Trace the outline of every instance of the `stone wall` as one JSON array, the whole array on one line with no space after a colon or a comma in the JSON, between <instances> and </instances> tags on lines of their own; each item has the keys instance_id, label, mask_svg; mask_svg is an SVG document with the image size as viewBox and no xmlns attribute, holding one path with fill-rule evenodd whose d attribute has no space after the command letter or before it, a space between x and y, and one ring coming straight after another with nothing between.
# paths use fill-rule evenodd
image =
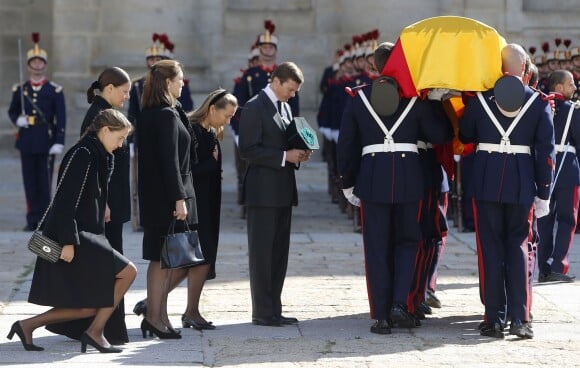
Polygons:
<instances>
[{"instance_id":1,"label":"stone wall","mask_svg":"<svg viewBox=\"0 0 580 368\"><path fill-rule=\"evenodd\" d=\"M18 81L17 39L22 38L24 51L31 47L30 32L41 32L41 45L49 54L49 77L64 86L67 100L68 131L76 133L88 105L85 100L85 90L104 67L114 65L124 67L134 79L145 73L144 50L150 46L152 32L167 33L176 46L175 55L183 63L195 101L199 103L207 92L217 87L231 88L234 79L244 65L249 46L263 29L263 19L272 19L277 27L276 32L279 38L279 61L293 60L303 69L306 80L301 92L301 100L304 110L315 110L320 98L317 87L322 70L331 60L335 49L350 41L352 35L379 28L382 40L395 40L403 27L425 18L440 15L458 15L477 19L495 28L510 41L539 47L542 42L556 37L569 38L576 44L580 44L580 26L576 21L580 13L574 0L485 0L359 0L208 0L3 0L0 4L0 127L0 136L12 132L6 113L11 94L11 86Z\"/></svg>"}]
</instances>

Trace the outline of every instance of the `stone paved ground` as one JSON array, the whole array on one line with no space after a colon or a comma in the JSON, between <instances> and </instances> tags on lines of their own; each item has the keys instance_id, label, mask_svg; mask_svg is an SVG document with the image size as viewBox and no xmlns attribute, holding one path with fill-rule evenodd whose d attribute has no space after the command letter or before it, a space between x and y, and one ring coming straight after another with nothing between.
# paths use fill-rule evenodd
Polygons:
<instances>
[{"instance_id":1,"label":"stone paved ground","mask_svg":"<svg viewBox=\"0 0 580 368\"><path fill-rule=\"evenodd\" d=\"M363 266L361 236L351 232L350 221L331 204L325 191L324 165L317 160L302 167L298 173L300 204L294 213L290 261L283 297L285 314L300 318L299 326L284 327L257 327L248 323L251 319L245 229L245 222L239 219L234 190L230 141L225 142L223 222L217 268L218 278L207 283L201 301L202 313L219 327L213 331L183 330L183 339L175 341L142 338L139 328L140 319L131 313L126 317L131 341L121 354L98 354L93 350L81 355L79 343L38 329L35 334L35 343L46 348L44 352L25 352L17 340L8 341L5 337L12 322L46 310L26 302L34 259L24 247L30 234L18 231L23 225L24 209L18 158L13 151L0 151L0 314L0 364L18 366L82 366L106 367L116 365L163 366L268 367L481 367L580 366L580 283L541 285L534 288L534 340L521 340L508 336L503 340L480 337L476 328L481 319L482 307L479 301L474 237L472 233L458 233L452 228L439 271L438 295L444 305L417 330L394 329L392 335L382 336L371 334ZM140 259L141 233L133 233L128 225L125 232L125 252L137 265L140 274L126 297L128 313L136 301L145 296L145 262ZM169 309L171 320L177 325L185 306L186 291L184 284L170 294ZM572 244L571 271L580 275L580 240Z\"/></svg>"}]
</instances>

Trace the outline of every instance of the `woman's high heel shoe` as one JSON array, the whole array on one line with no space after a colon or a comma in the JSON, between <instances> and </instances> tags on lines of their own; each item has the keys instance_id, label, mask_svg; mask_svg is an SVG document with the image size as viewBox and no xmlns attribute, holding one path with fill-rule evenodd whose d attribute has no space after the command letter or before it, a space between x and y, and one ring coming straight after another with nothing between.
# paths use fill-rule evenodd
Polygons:
<instances>
[{"instance_id":1,"label":"woman's high heel shoe","mask_svg":"<svg viewBox=\"0 0 580 368\"><path fill-rule=\"evenodd\" d=\"M200 322L193 320L195 319L190 318L184 314L182 316L182 324L183 328L193 328L200 331L205 329L208 330L213 330L217 328L211 323L213 322Z\"/></svg>"},{"instance_id":2,"label":"woman's high heel shoe","mask_svg":"<svg viewBox=\"0 0 580 368\"><path fill-rule=\"evenodd\" d=\"M112 346L108 347L104 347L99 344L95 341L88 335L86 331L81 335L80 342L81 340L81 353L86 353L87 344L88 345L90 345L97 349L100 353L118 353L122 352L122 349Z\"/></svg>"},{"instance_id":3,"label":"woman's high heel shoe","mask_svg":"<svg viewBox=\"0 0 580 368\"><path fill-rule=\"evenodd\" d=\"M31 343L31 344L26 343L26 339L25 338L24 333L20 324L20 321L16 321L11 327L11 329L7 337L10 341L16 333L20 339L23 346L26 351L42 351L45 349L42 347L38 346Z\"/></svg>"},{"instance_id":4,"label":"woman's high heel shoe","mask_svg":"<svg viewBox=\"0 0 580 368\"><path fill-rule=\"evenodd\" d=\"M159 330L145 319L143 319L141 325L141 329L143 338L147 338L147 333L149 330L149 336L155 335L161 339L181 339L182 337L178 332L172 331L166 332Z\"/></svg>"}]
</instances>

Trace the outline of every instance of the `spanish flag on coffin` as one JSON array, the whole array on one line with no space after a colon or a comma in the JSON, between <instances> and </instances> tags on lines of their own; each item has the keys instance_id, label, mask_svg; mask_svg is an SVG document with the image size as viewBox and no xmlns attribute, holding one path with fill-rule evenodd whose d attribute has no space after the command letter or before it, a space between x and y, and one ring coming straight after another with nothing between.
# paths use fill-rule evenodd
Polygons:
<instances>
[{"instance_id":1,"label":"spanish flag on coffin","mask_svg":"<svg viewBox=\"0 0 580 368\"><path fill-rule=\"evenodd\" d=\"M401 91L401 96L408 98L419 95L424 91L435 88L444 88L462 91L484 91L492 88L497 80L502 76L501 67L501 50L506 44L504 38L499 35L495 29L473 19L455 16L441 16L422 20L403 29L381 74L381 75L393 77L397 82Z\"/></svg>"},{"instance_id":2,"label":"spanish flag on coffin","mask_svg":"<svg viewBox=\"0 0 580 368\"><path fill-rule=\"evenodd\" d=\"M425 94L429 89L439 88L460 91L484 91L492 88L497 80L502 76L501 67L501 51L507 42L494 28L473 19L455 16L440 16L422 20L403 29L381 74L395 79L398 83L401 96L407 98ZM458 127L458 120L463 113L464 105L461 97L453 97L444 102L444 108L453 125L455 137L450 147L438 147L437 151L439 160L445 167L449 175L453 177L453 162L449 155L451 150L455 154L463 154L464 147L457 137Z\"/></svg>"}]
</instances>

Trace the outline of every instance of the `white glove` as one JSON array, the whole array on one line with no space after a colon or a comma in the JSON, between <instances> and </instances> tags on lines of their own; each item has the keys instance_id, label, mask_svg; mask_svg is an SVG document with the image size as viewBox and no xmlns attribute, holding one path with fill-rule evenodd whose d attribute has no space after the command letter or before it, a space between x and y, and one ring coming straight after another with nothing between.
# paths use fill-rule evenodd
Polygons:
<instances>
[{"instance_id":1,"label":"white glove","mask_svg":"<svg viewBox=\"0 0 580 368\"><path fill-rule=\"evenodd\" d=\"M354 187L349 187L351 188L342 189L344 195L348 202L355 206L360 207L360 200L357 196L353 194Z\"/></svg>"},{"instance_id":2,"label":"white glove","mask_svg":"<svg viewBox=\"0 0 580 368\"><path fill-rule=\"evenodd\" d=\"M27 128L29 124L28 125L28 121L27 116L23 115L22 115L18 117L16 121L16 126L20 127L21 128Z\"/></svg>"},{"instance_id":3,"label":"white glove","mask_svg":"<svg viewBox=\"0 0 580 368\"><path fill-rule=\"evenodd\" d=\"M456 154L454 154L453 157L455 162L460 162L461 158L461 156Z\"/></svg>"},{"instance_id":4,"label":"white glove","mask_svg":"<svg viewBox=\"0 0 580 368\"><path fill-rule=\"evenodd\" d=\"M339 130L331 130L331 136L332 142L333 140L336 144L338 142L339 132Z\"/></svg>"},{"instance_id":5,"label":"white glove","mask_svg":"<svg viewBox=\"0 0 580 368\"><path fill-rule=\"evenodd\" d=\"M434 88L429 91L427 95L428 99L432 100L436 100L441 101L444 95L448 94L449 93L449 89L439 88Z\"/></svg>"},{"instance_id":6,"label":"white glove","mask_svg":"<svg viewBox=\"0 0 580 368\"><path fill-rule=\"evenodd\" d=\"M129 151L130 159L133 159L135 155L134 143L130 143L129 146Z\"/></svg>"},{"instance_id":7,"label":"white glove","mask_svg":"<svg viewBox=\"0 0 580 368\"><path fill-rule=\"evenodd\" d=\"M320 127L319 129L320 133L324 136L324 138L328 140L332 140L332 137L330 128L326 127Z\"/></svg>"},{"instance_id":8,"label":"white glove","mask_svg":"<svg viewBox=\"0 0 580 368\"><path fill-rule=\"evenodd\" d=\"M549 207L550 203L549 199L545 200L541 199L540 198L536 196L534 199L534 203L533 205L535 210L535 214L536 218L540 218L545 216L549 214L550 211Z\"/></svg>"},{"instance_id":9,"label":"white glove","mask_svg":"<svg viewBox=\"0 0 580 368\"><path fill-rule=\"evenodd\" d=\"M57 155L62 153L64 149L64 145L56 143L51 146L48 153L50 154L48 155Z\"/></svg>"}]
</instances>

